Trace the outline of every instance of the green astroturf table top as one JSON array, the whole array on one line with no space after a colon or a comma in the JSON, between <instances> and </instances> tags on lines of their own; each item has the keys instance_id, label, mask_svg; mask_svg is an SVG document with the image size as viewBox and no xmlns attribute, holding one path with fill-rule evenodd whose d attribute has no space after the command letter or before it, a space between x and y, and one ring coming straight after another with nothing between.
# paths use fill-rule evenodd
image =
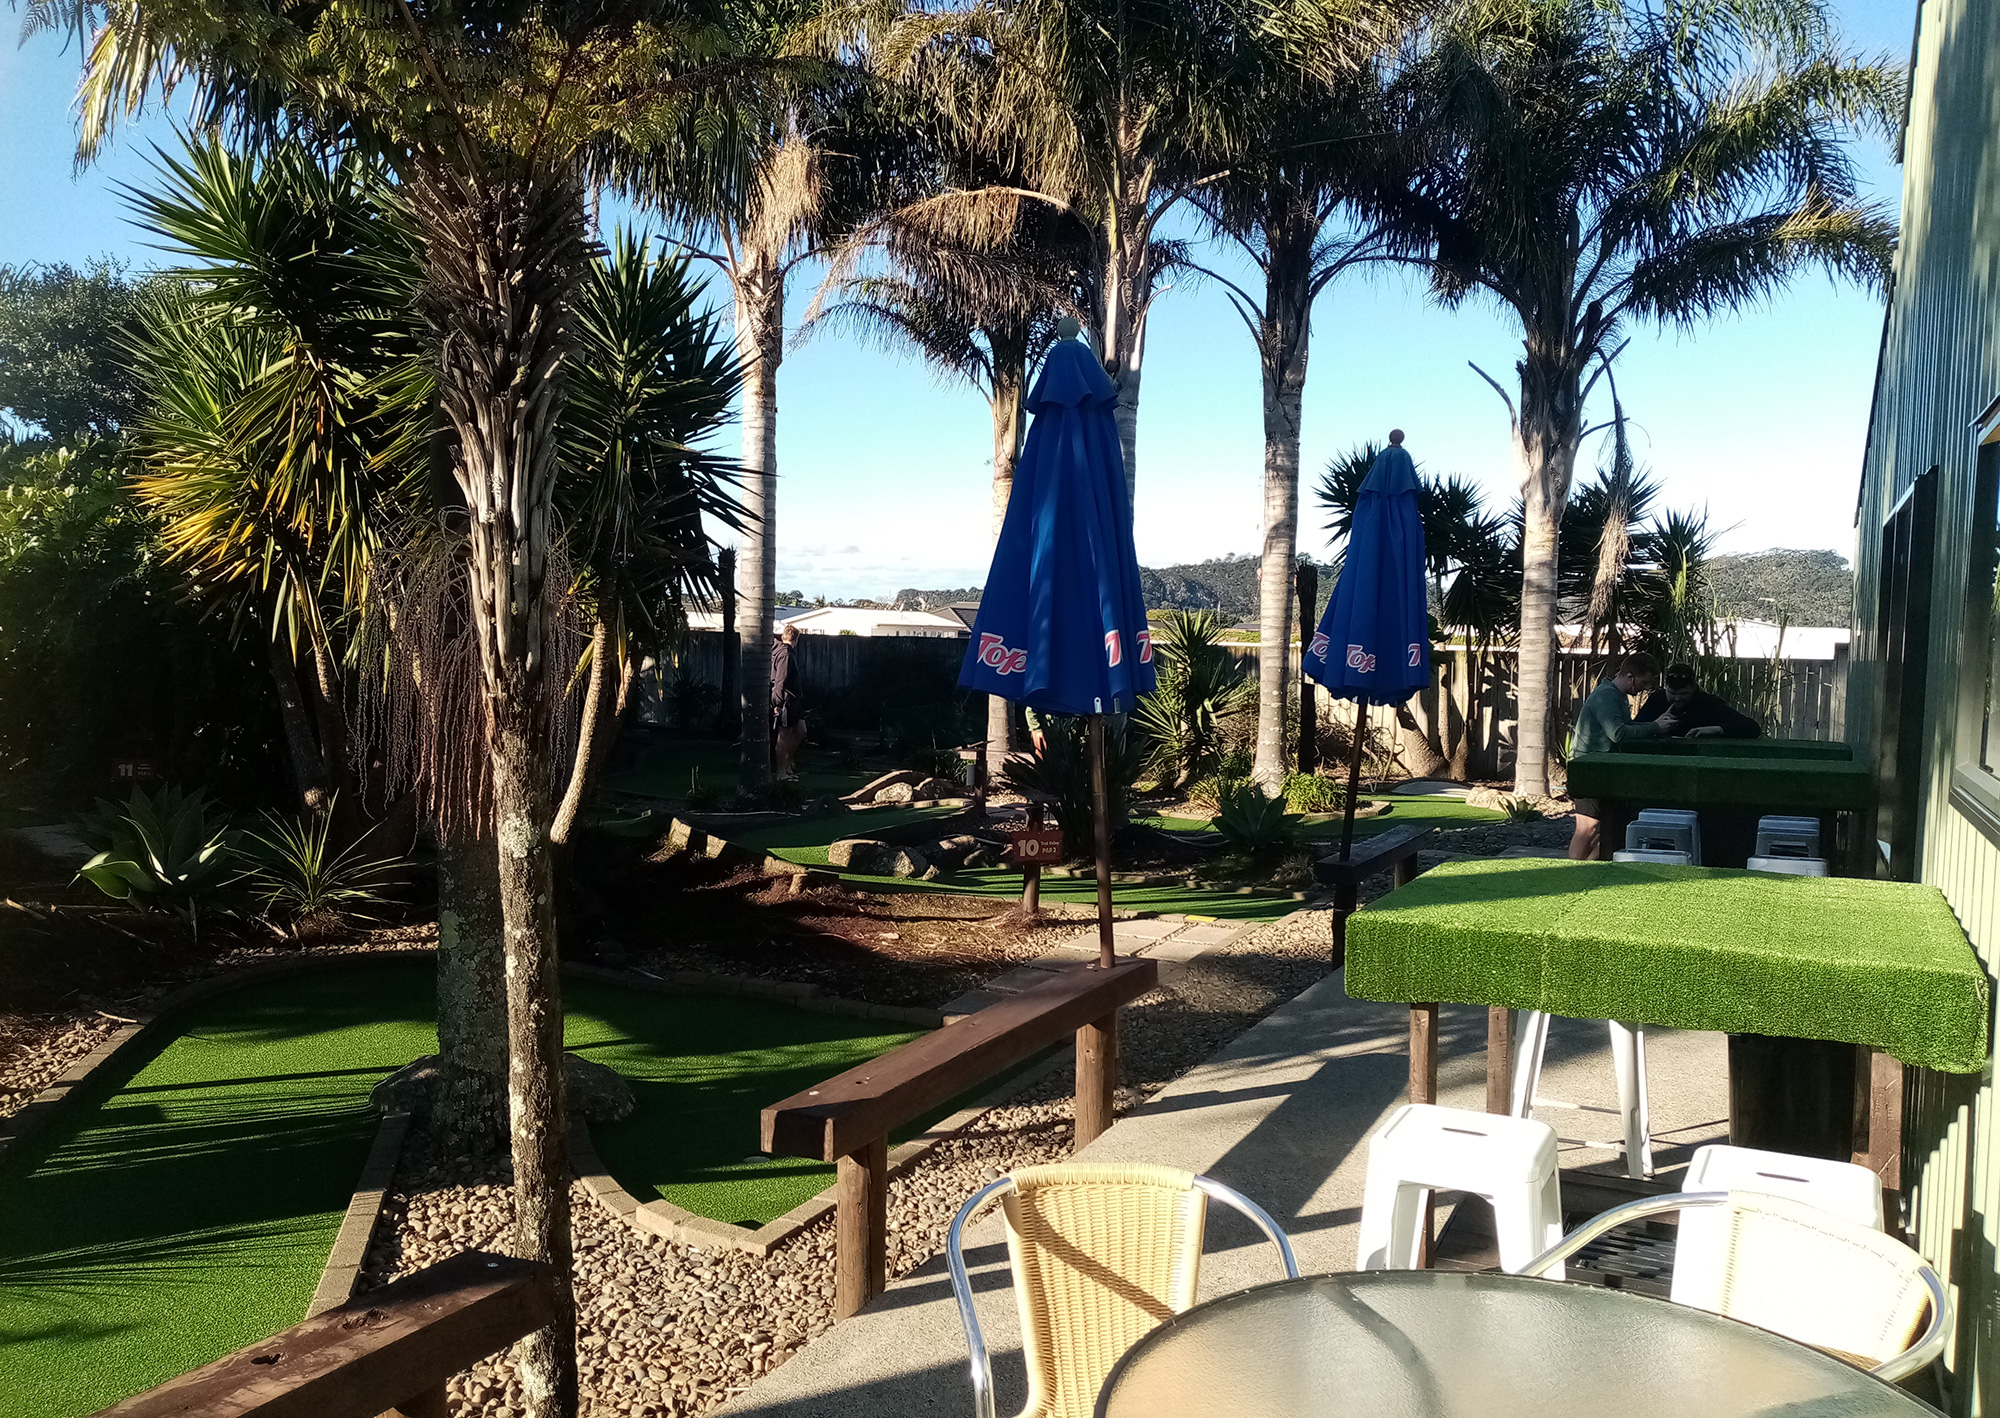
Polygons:
<instances>
[{"instance_id":1,"label":"green astroturf table top","mask_svg":"<svg viewBox=\"0 0 2000 1418\"><path fill-rule=\"evenodd\" d=\"M1862 880L1785 876L1726 869L1532 859L1484 859L1443 864L1349 919L1345 986L1351 996L1380 1001L1431 1001L1536 1009L1565 1016L1851 1042L1880 1049L1909 1064L1956 1072L1979 1072L1989 1053L1987 980L1942 895L1932 886Z\"/></svg>"},{"instance_id":2,"label":"green astroturf table top","mask_svg":"<svg viewBox=\"0 0 2000 1418\"><path fill-rule=\"evenodd\" d=\"M1698 754L1649 755L1618 752L1572 756L1568 764L1568 790L1571 795L1629 801L1654 806L1736 805L1794 809L1803 812L1862 810L1873 802L1873 774L1868 764L1824 758L1765 759Z\"/></svg>"},{"instance_id":3,"label":"green astroturf table top","mask_svg":"<svg viewBox=\"0 0 2000 1418\"><path fill-rule=\"evenodd\" d=\"M1703 737L1634 739L1615 744L1611 750L1613 754L1676 757L1708 756L1722 758L1827 760L1848 762L1853 760L1853 750L1846 742L1772 738L1738 739Z\"/></svg>"}]
</instances>

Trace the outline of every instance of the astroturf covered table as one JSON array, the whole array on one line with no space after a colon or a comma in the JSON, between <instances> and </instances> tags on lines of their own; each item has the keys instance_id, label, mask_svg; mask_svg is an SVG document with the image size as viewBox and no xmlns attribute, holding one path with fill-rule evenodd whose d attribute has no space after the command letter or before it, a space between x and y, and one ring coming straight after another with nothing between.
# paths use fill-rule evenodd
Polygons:
<instances>
[{"instance_id":1,"label":"astroturf covered table","mask_svg":"<svg viewBox=\"0 0 2000 1418\"><path fill-rule=\"evenodd\" d=\"M1563 1016L1841 1041L1884 1051L1903 1062L1951 1072L1979 1072L1987 1059L1987 984L1980 966L1942 895L1932 886L1881 881L1785 876L1729 869L1501 858L1447 863L1419 877L1349 921L1346 985L1349 996L1381 1001L1439 1001L1540 1010Z\"/></svg>"},{"instance_id":2,"label":"astroturf covered table","mask_svg":"<svg viewBox=\"0 0 2000 1418\"><path fill-rule=\"evenodd\" d=\"M1863 810L1873 802L1873 776L1869 765L1839 758L1786 756L1766 757L1704 752L1620 753L1574 755L1568 762L1568 790L1571 796L1618 800L1649 806L1759 806L1810 814Z\"/></svg>"},{"instance_id":3,"label":"astroturf covered table","mask_svg":"<svg viewBox=\"0 0 2000 1418\"><path fill-rule=\"evenodd\" d=\"M1611 753L1677 757L1700 756L1769 760L1784 759L1851 761L1854 757L1851 746L1840 740L1825 741L1773 738L1735 739L1712 736L1697 737L1637 738L1615 743Z\"/></svg>"}]
</instances>

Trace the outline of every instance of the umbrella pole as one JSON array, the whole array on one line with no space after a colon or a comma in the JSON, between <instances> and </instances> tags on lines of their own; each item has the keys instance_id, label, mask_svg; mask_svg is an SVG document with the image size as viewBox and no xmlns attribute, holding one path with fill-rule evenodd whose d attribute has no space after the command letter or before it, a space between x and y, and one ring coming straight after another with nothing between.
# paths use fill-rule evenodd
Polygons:
<instances>
[{"instance_id":1,"label":"umbrella pole","mask_svg":"<svg viewBox=\"0 0 2000 1418\"><path fill-rule=\"evenodd\" d=\"M1365 693L1357 698L1357 712L1350 758L1339 861L1350 861L1354 820L1357 803L1360 767L1365 740L1369 700Z\"/></svg>"},{"instance_id":2,"label":"umbrella pole","mask_svg":"<svg viewBox=\"0 0 2000 1418\"><path fill-rule=\"evenodd\" d=\"M1104 718L1103 714L1094 714L1088 717L1088 731L1091 765L1100 952L1097 968L1110 969L1114 963L1110 852L1111 831L1107 782Z\"/></svg>"}]
</instances>

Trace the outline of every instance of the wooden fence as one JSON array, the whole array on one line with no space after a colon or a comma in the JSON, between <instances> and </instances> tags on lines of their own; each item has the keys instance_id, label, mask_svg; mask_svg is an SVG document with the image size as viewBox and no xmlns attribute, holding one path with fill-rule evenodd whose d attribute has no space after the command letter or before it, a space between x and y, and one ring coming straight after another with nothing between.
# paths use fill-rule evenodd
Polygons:
<instances>
[{"instance_id":1,"label":"wooden fence","mask_svg":"<svg viewBox=\"0 0 2000 1418\"><path fill-rule=\"evenodd\" d=\"M845 729L880 729L921 708L944 714L961 697L954 689L967 644L966 639L838 636L803 635L795 652L811 710ZM1421 725L1438 727L1439 746L1450 759L1461 736L1463 771L1472 778L1500 779L1512 776L1516 715L1514 651L1501 649L1477 656L1463 649L1434 650L1434 682L1410 707ZM1759 720L1771 736L1826 741L1844 738L1848 658L1843 646L1833 659L1723 660L1706 687ZM645 714L659 723L673 721L673 682L719 687L722 682L722 635L718 632L695 632L676 666L649 685ZM1554 742L1562 743L1581 703L1603 672L1603 660L1564 654L1557 667ZM1222 647L1256 677L1261 647L1230 643ZM1351 721L1351 710L1323 704L1327 718ZM979 717L984 711L962 703L957 710ZM1296 674L1300 654L1294 646L1289 655Z\"/></svg>"}]
</instances>

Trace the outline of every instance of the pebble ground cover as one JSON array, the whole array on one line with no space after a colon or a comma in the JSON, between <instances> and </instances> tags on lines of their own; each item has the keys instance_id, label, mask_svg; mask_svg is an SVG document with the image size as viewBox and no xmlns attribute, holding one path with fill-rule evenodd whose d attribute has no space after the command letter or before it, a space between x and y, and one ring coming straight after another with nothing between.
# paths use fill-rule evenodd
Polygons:
<instances>
[{"instance_id":1,"label":"pebble ground cover","mask_svg":"<svg viewBox=\"0 0 2000 1418\"><path fill-rule=\"evenodd\" d=\"M432 969L415 963L373 965L249 986L199 1007L174 1037L91 1083L92 1093L0 1167L0 1418L66 1418L91 1412L302 1319L375 1131L368 1091L394 1068L435 1048ZM758 1108L910 1038L876 1023L742 999L648 993L571 981L567 990L569 1044L628 1076L640 1106L630 1119L595 1130L607 1166L640 1199L659 1194L703 1215L758 1224L822 1190L831 1169L755 1158Z\"/></svg>"}]
</instances>

